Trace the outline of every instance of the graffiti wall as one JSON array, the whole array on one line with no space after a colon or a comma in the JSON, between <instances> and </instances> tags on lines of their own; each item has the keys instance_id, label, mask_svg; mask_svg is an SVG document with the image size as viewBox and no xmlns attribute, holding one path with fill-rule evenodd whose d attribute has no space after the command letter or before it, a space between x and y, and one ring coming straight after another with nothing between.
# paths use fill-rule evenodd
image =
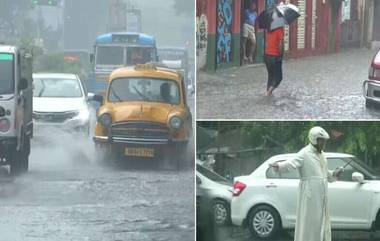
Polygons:
<instances>
[{"instance_id":1,"label":"graffiti wall","mask_svg":"<svg viewBox=\"0 0 380 241\"><path fill-rule=\"evenodd\" d=\"M233 12L233 0L218 0L217 13L217 64L227 64L233 61L232 37Z\"/></svg>"},{"instance_id":2,"label":"graffiti wall","mask_svg":"<svg viewBox=\"0 0 380 241\"><path fill-rule=\"evenodd\" d=\"M197 47L196 51L197 55L197 69L201 69L201 68L205 67L207 60L207 52L208 32L208 25L207 16L204 14L199 15L201 16L197 16L196 25L196 29Z\"/></svg>"}]
</instances>

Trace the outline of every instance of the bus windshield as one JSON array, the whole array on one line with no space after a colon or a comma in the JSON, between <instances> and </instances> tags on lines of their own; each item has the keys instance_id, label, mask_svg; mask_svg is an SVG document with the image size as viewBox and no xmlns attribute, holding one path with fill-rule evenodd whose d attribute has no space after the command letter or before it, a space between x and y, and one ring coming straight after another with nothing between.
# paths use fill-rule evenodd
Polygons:
<instances>
[{"instance_id":1,"label":"bus windshield","mask_svg":"<svg viewBox=\"0 0 380 241\"><path fill-rule=\"evenodd\" d=\"M13 93L14 89L14 61L13 54L7 53L0 53L0 74L1 72L0 79L0 94L8 94Z\"/></svg>"},{"instance_id":2,"label":"bus windshield","mask_svg":"<svg viewBox=\"0 0 380 241\"><path fill-rule=\"evenodd\" d=\"M123 65L124 63L124 47L120 46L97 46L96 57L96 63L99 65Z\"/></svg>"},{"instance_id":3,"label":"bus windshield","mask_svg":"<svg viewBox=\"0 0 380 241\"><path fill-rule=\"evenodd\" d=\"M151 47L128 47L127 50L127 65L145 64L146 63L155 61L155 48Z\"/></svg>"}]
</instances>

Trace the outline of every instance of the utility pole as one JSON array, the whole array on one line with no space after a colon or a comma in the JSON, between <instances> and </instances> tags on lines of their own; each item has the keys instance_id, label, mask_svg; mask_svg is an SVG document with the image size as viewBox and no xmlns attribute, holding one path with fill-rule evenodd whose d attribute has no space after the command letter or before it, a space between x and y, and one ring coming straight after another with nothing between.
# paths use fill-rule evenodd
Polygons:
<instances>
[{"instance_id":1,"label":"utility pole","mask_svg":"<svg viewBox=\"0 0 380 241\"><path fill-rule=\"evenodd\" d=\"M122 0L108 0L108 10L109 8L108 15L108 19L107 30L111 32L116 31L125 31L126 29L126 3Z\"/></svg>"}]
</instances>

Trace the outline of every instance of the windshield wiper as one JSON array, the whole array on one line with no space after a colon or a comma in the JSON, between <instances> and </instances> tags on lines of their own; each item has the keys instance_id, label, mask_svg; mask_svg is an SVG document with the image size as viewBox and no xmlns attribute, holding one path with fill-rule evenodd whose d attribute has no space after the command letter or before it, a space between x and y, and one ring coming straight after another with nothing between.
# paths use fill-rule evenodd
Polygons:
<instances>
[{"instance_id":1,"label":"windshield wiper","mask_svg":"<svg viewBox=\"0 0 380 241\"><path fill-rule=\"evenodd\" d=\"M46 85L45 84L43 80L41 78L42 87L39 93L38 92L38 97L41 97L43 93L45 90Z\"/></svg>"},{"instance_id":2,"label":"windshield wiper","mask_svg":"<svg viewBox=\"0 0 380 241\"><path fill-rule=\"evenodd\" d=\"M112 86L110 87L113 94L117 99L119 102L123 102L123 101L116 93L113 87Z\"/></svg>"},{"instance_id":3,"label":"windshield wiper","mask_svg":"<svg viewBox=\"0 0 380 241\"><path fill-rule=\"evenodd\" d=\"M148 98L144 95L134 86L133 87L134 89L143 100L147 101L151 100Z\"/></svg>"}]
</instances>

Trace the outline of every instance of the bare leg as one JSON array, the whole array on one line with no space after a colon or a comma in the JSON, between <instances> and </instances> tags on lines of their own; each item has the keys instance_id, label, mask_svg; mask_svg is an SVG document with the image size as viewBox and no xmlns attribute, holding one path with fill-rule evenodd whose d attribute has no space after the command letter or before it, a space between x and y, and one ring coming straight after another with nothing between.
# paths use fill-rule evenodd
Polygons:
<instances>
[{"instance_id":1,"label":"bare leg","mask_svg":"<svg viewBox=\"0 0 380 241\"><path fill-rule=\"evenodd\" d=\"M256 39L254 38L252 38L251 41L250 57L252 64L253 62L254 57L256 50Z\"/></svg>"},{"instance_id":2,"label":"bare leg","mask_svg":"<svg viewBox=\"0 0 380 241\"><path fill-rule=\"evenodd\" d=\"M246 42L248 42L247 57L249 63L251 63L252 53L252 39L251 41L252 36L249 36L248 41Z\"/></svg>"},{"instance_id":3,"label":"bare leg","mask_svg":"<svg viewBox=\"0 0 380 241\"><path fill-rule=\"evenodd\" d=\"M243 63L246 64L247 60L247 55L246 55L247 53L246 48L247 42L247 38L245 37L243 37L243 47L242 45L243 51Z\"/></svg>"}]
</instances>

